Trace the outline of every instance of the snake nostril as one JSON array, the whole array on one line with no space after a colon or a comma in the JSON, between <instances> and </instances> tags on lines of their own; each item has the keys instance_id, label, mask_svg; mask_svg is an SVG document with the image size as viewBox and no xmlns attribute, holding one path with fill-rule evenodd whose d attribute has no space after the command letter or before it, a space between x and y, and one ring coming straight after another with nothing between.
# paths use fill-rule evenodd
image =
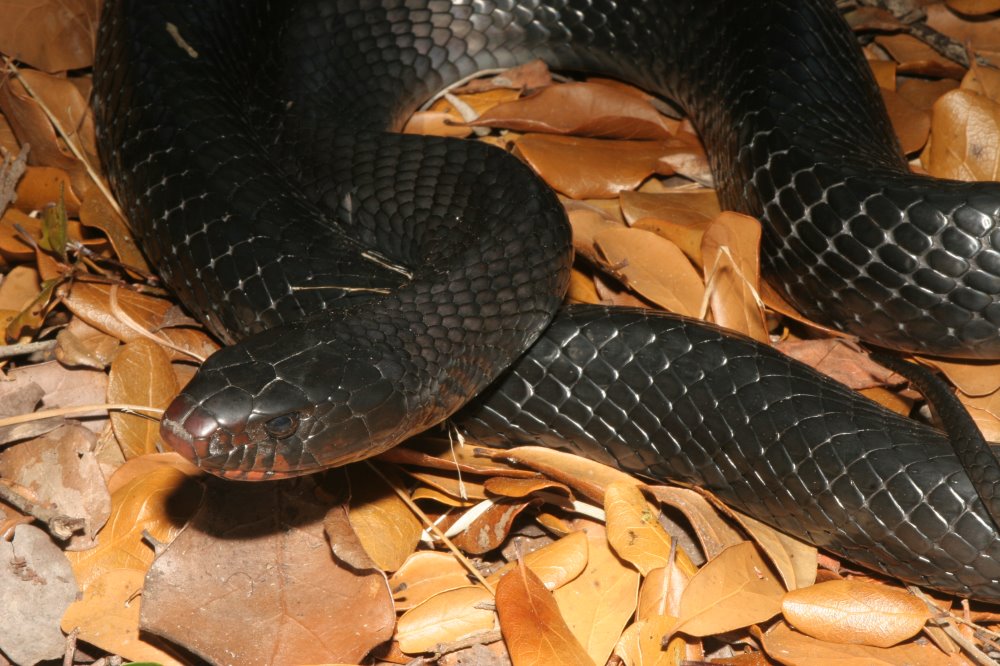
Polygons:
<instances>
[{"instance_id":1,"label":"snake nostril","mask_svg":"<svg viewBox=\"0 0 1000 666\"><path fill-rule=\"evenodd\" d=\"M264 427L268 435L276 439L281 439L286 438L294 434L298 428L299 424L299 416L295 411L272 418L265 423Z\"/></svg>"}]
</instances>

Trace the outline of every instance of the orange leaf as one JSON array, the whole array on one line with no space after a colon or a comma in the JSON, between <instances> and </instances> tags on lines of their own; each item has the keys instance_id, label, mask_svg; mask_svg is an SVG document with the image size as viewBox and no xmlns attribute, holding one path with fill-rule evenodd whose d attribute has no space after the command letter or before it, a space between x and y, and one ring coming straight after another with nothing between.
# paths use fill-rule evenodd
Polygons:
<instances>
[{"instance_id":1,"label":"orange leaf","mask_svg":"<svg viewBox=\"0 0 1000 666\"><path fill-rule=\"evenodd\" d=\"M752 543L745 542L727 549L700 569L692 578L682 597L677 630L695 636L706 636L733 630L766 621L780 612L784 589L763 561Z\"/></svg>"},{"instance_id":2,"label":"orange leaf","mask_svg":"<svg viewBox=\"0 0 1000 666\"><path fill-rule=\"evenodd\" d=\"M551 593L536 575L525 566L521 566L503 576L497 586L496 595L496 604L501 630L514 666L581 666L594 663L567 626Z\"/></svg>"},{"instance_id":3,"label":"orange leaf","mask_svg":"<svg viewBox=\"0 0 1000 666\"><path fill-rule=\"evenodd\" d=\"M817 639L831 642L869 645L886 648L901 642L917 634L930 617L926 604L910 594L886 586L850 580L840 580L822 583L790 592L782 600L782 611L786 620L798 630Z\"/></svg>"}]
</instances>

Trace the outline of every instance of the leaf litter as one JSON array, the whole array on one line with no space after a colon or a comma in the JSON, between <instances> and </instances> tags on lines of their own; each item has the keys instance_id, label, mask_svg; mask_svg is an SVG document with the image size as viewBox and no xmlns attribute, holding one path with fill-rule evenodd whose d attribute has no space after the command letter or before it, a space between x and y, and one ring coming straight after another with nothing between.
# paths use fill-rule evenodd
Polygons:
<instances>
[{"instance_id":1,"label":"leaf litter","mask_svg":"<svg viewBox=\"0 0 1000 666\"><path fill-rule=\"evenodd\" d=\"M896 584L871 578L691 489L651 486L598 463L535 446L500 452L429 436L382 456L376 468L359 467L280 485L244 486L209 480L176 454L162 452L154 416L218 346L158 285L99 175L87 95L97 7L95 0L72 0L60 4L0 2L0 52L7 58L0 93L0 147L5 151L0 206L0 316L7 333L0 415L40 414L35 421L0 426L0 506L5 531L0 652L18 664L62 657L71 631L78 655L116 655L166 664L187 663L190 653L212 661L268 664L313 662L404 663L419 655L437 655L444 664L463 659L510 659L516 664L680 664L684 659L736 664L983 664L984 651L997 650L996 614L911 594ZM703 151L690 126L650 96L624 84L597 78L557 84L543 64L533 64L467 83L411 118L405 131L482 137L524 159L564 198L579 256L569 297L579 301L645 305L707 318L780 348L897 409L910 410L915 400L854 344L800 318L758 278L756 221L719 209ZM1000 75L980 62L967 69L935 53L887 11L864 8L850 16L857 29L879 31L865 50L913 169L941 177L996 179L1000 163ZM927 5L928 24L988 61L1000 53L991 16L1000 6L992 0L951 0ZM995 363L945 361L918 359L947 375L989 439L1000 440L1000 374ZM87 409L109 403L132 404L149 410L48 417L46 410ZM53 512L80 525L72 534L54 539ZM664 531L665 513L679 518L680 533Z\"/></svg>"}]
</instances>

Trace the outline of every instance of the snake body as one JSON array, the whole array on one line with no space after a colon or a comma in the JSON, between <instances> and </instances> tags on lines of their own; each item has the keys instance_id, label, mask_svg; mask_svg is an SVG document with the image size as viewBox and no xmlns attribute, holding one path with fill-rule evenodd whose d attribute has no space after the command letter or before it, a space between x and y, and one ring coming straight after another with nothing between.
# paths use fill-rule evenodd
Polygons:
<instances>
[{"instance_id":1,"label":"snake body","mask_svg":"<svg viewBox=\"0 0 1000 666\"><path fill-rule=\"evenodd\" d=\"M544 58L552 67L614 75L674 100L689 113L708 150L722 205L758 216L764 223L763 261L768 279L806 314L883 346L958 356L1000 357L1000 190L995 185L942 182L909 174L870 74L846 25L826 0L664 2L657 0L305 0L293 3L223 0L109 0L103 12L95 71L95 107L101 152L110 180L151 260L188 308L230 345L211 357L164 415L163 438L211 472L231 478L260 479L301 474L372 455L450 416L516 361L515 369L463 415L467 429L491 441L554 443L551 427L582 453L645 474L704 486L751 515L868 566L957 594L1000 601L1000 536L940 433L897 417L765 347L696 322L654 314L579 307L555 313L567 284L571 254L567 223L555 196L517 159L479 143L387 133L435 91L477 71Z\"/></svg>"}]
</instances>

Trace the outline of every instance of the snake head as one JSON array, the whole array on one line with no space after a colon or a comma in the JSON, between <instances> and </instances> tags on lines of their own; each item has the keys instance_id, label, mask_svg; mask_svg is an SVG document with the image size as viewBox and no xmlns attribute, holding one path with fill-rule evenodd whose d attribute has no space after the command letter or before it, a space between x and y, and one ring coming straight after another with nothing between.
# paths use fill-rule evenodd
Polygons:
<instances>
[{"instance_id":1,"label":"snake head","mask_svg":"<svg viewBox=\"0 0 1000 666\"><path fill-rule=\"evenodd\" d=\"M167 409L161 422L161 436L169 446L209 473L226 478L251 481L288 478L359 460L384 450L401 440L400 428L407 412L397 381L399 374L393 365L374 361L369 350L334 345L307 328L281 327L252 336L235 346L224 348L209 358ZM288 350L308 350L289 354Z\"/></svg>"}]
</instances>

